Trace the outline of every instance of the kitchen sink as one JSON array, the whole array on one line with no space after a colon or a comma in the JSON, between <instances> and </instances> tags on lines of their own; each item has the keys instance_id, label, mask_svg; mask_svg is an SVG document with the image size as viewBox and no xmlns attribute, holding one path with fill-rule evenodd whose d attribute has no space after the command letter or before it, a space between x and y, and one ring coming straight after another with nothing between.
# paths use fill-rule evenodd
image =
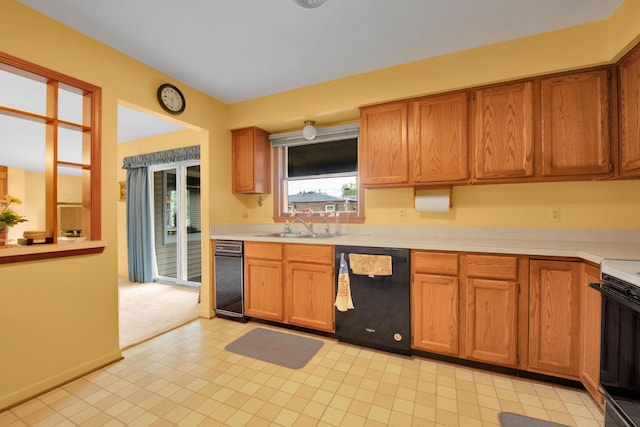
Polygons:
<instances>
[{"instance_id":1,"label":"kitchen sink","mask_svg":"<svg viewBox=\"0 0 640 427\"><path fill-rule=\"evenodd\" d=\"M326 233L321 234L315 233L289 233L278 232L274 233L267 233L254 235L257 237L285 238L299 238L318 239L335 237L334 235Z\"/></svg>"}]
</instances>

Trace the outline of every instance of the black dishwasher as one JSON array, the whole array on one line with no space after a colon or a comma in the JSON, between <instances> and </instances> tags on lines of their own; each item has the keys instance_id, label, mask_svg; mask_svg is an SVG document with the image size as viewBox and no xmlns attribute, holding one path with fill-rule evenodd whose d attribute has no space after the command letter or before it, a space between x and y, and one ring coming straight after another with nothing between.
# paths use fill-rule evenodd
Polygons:
<instances>
[{"instance_id":1,"label":"black dishwasher","mask_svg":"<svg viewBox=\"0 0 640 427\"><path fill-rule=\"evenodd\" d=\"M243 286L243 241L234 241L216 240L214 254L215 276L215 307L216 315L234 320L247 321L244 315Z\"/></svg>"},{"instance_id":2,"label":"black dishwasher","mask_svg":"<svg viewBox=\"0 0 640 427\"><path fill-rule=\"evenodd\" d=\"M351 294L354 308L346 311L339 311L336 307L335 318L336 337L340 341L405 355L411 355L410 304L410 249L343 246L335 246L336 292L337 287L341 253L349 266L349 278ZM349 261L349 254L390 256L391 260L391 275L382 275L354 274Z\"/></svg>"}]
</instances>

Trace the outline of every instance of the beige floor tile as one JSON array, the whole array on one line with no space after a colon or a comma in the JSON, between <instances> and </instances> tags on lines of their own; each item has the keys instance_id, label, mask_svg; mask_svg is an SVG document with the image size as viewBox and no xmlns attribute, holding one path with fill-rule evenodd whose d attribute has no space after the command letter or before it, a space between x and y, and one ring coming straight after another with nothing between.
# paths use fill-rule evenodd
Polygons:
<instances>
[{"instance_id":1,"label":"beige floor tile","mask_svg":"<svg viewBox=\"0 0 640 427\"><path fill-rule=\"evenodd\" d=\"M307 404L307 405L303 411L303 413L311 417L318 419L320 419L326 408L326 407L327 406L317 402L312 401Z\"/></svg>"},{"instance_id":2,"label":"beige floor tile","mask_svg":"<svg viewBox=\"0 0 640 427\"><path fill-rule=\"evenodd\" d=\"M461 414L460 416L459 414L458 426L471 427L484 427L485 425L482 420L478 419L478 418L466 416Z\"/></svg>"},{"instance_id":3,"label":"beige floor tile","mask_svg":"<svg viewBox=\"0 0 640 427\"><path fill-rule=\"evenodd\" d=\"M345 415L345 411L336 408L328 407L322 416L321 421L328 424L335 426L340 426Z\"/></svg>"},{"instance_id":4,"label":"beige floor tile","mask_svg":"<svg viewBox=\"0 0 640 427\"><path fill-rule=\"evenodd\" d=\"M440 426L454 427L458 427L459 423L458 414L453 412L448 411L437 407L436 412L436 424Z\"/></svg>"},{"instance_id":5,"label":"beige floor tile","mask_svg":"<svg viewBox=\"0 0 640 427\"><path fill-rule=\"evenodd\" d=\"M386 423L388 422L391 411L387 408L375 405L372 405L369 411L368 419L382 423Z\"/></svg>"},{"instance_id":6,"label":"beige floor tile","mask_svg":"<svg viewBox=\"0 0 640 427\"><path fill-rule=\"evenodd\" d=\"M388 426L401 427L410 426L413 421L413 417L410 415L393 411L390 415L388 422Z\"/></svg>"},{"instance_id":7,"label":"beige floor tile","mask_svg":"<svg viewBox=\"0 0 640 427\"><path fill-rule=\"evenodd\" d=\"M571 415L565 412L560 412L552 410L547 409L547 413L550 421L561 424L569 425L571 426L575 424L575 421Z\"/></svg>"},{"instance_id":8,"label":"beige floor tile","mask_svg":"<svg viewBox=\"0 0 640 427\"><path fill-rule=\"evenodd\" d=\"M352 427L362 427L366 425L366 418L352 413L346 413L342 421L342 425ZM299 424L305 427L312 425L313 424L305 424L307 425Z\"/></svg>"},{"instance_id":9,"label":"beige floor tile","mask_svg":"<svg viewBox=\"0 0 640 427\"><path fill-rule=\"evenodd\" d=\"M431 421L435 421L435 412L436 410L435 405L425 405L421 403L415 403L414 410L414 414L413 412L414 417Z\"/></svg>"},{"instance_id":10,"label":"beige floor tile","mask_svg":"<svg viewBox=\"0 0 640 427\"><path fill-rule=\"evenodd\" d=\"M519 413L573 426L602 427L602 413L588 395L583 391L416 357L399 356L337 342L331 338L314 337L323 341L323 346L306 367L294 370L228 352L223 347L257 326L218 319L197 321L125 351L123 360L24 403L0 414L0 425L41 425L214 426L425 426L498 426L498 412L505 411ZM292 334L311 335L288 330ZM280 328L260 325L275 330Z\"/></svg>"}]
</instances>

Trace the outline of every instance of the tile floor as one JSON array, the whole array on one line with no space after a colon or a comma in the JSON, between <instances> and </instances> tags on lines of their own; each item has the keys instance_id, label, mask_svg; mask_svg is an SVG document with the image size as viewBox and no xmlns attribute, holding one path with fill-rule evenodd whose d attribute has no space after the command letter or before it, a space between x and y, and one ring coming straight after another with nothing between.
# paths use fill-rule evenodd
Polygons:
<instances>
[{"instance_id":1,"label":"tile floor","mask_svg":"<svg viewBox=\"0 0 640 427\"><path fill-rule=\"evenodd\" d=\"M0 414L0 426L148 426L386 426L498 426L497 414L501 411L509 411L579 427L603 426L603 415L585 392L433 361L418 357L409 358L340 343L328 338L314 337L323 340L324 346L303 369L292 370L241 356L225 351L224 346L255 327L270 327L253 323L244 324L217 318L210 320L200 319L125 351L124 359Z\"/></svg>"}]
</instances>

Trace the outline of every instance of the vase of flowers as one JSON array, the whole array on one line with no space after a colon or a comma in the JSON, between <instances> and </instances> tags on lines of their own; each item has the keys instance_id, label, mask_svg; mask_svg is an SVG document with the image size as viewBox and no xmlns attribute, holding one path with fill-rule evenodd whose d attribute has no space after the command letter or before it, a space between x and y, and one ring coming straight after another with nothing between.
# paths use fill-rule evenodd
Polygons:
<instances>
[{"instance_id":1,"label":"vase of flowers","mask_svg":"<svg viewBox=\"0 0 640 427\"><path fill-rule=\"evenodd\" d=\"M4 201L0 201L0 247L6 245L9 228L19 223L27 221L25 217L15 212L11 207L12 204L21 204L21 200L8 194L7 194Z\"/></svg>"}]
</instances>

